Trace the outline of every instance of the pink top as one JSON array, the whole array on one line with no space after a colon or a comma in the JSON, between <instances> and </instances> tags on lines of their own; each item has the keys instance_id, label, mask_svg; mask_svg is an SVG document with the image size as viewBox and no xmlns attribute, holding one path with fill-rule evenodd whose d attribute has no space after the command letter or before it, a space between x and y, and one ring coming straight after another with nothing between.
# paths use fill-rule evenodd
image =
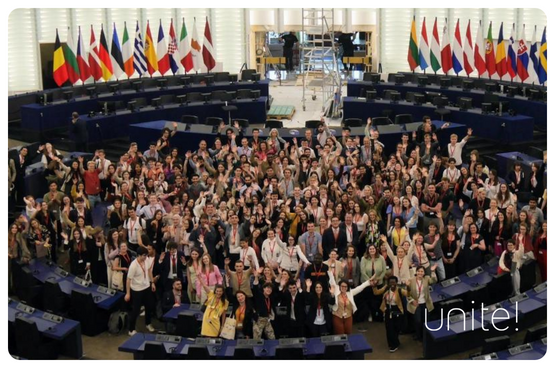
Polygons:
<instances>
[{"instance_id":1,"label":"pink top","mask_svg":"<svg viewBox=\"0 0 555 368\"><path fill-rule=\"evenodd\" d=\"M213 271L208 274L208 278L206 273L200 270L197 272L196 289L197 295L200 299L201 296L202 286L200 279L201 278L207 286L214 286L217 284L223 284L223 278L217 266L213 266Z\"/></svg>"}]
</instances>

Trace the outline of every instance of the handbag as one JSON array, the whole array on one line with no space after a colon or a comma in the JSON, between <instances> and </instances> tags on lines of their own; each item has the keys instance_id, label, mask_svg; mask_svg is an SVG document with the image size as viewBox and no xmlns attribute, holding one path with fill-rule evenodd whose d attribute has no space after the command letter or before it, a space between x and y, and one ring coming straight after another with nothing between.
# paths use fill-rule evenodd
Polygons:
<instances>
[{"instance_id":1,"label":"handbag","mask_svg":"<svg viewBox=\"0 0 555 368\"><path fill-rule=\"evenodd\" d=\"M111 287L116 290L122 291L124 290L123 277L123 272L121 271L114 271L112 275L112 283Z\"/></svg>"},{"instance_id":2,"label":"handbag","mask_svg":"<svg viewBox=\"0 0 555 368\"><path fill-rule=\"evenodd\" d=\"M236 327L237 322L235 318L228 317L225 321L221 331L220 333L220 337L221 337L228 340L233 340L235 339L235 335Z\"/></svg>"}]
</instances>

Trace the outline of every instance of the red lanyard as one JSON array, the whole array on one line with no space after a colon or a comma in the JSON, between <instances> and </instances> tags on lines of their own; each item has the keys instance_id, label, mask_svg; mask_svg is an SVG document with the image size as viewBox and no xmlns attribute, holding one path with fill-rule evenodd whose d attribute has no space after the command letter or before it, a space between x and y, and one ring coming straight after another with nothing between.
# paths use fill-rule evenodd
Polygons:
<instances>
[{"instance_id":1,"label":"red lanyard","mask_svg":"<svg viewBox=\"0 0 555 368\"><path fill-rule=\"evenodd\" d=\"M392 305L395 298L395 293L390 290L387 295L387 300L389 305Z\"/></svg>"},{"instance_id":2,"label":"red lanyard","mask_svg":"<svg viewBox=\"0 0 555 368\"><path fill-rule=\"evenodd\" d=\"M321 312L321 302L320 298L318 298L317 307L317 315L320 316Z\"/></svg>"},{"instance_id":3,"label":"red lanyard","mask_svg":"<svg viewBox=\"0 0 555 368\"><path fill-rule=\"evenodd\" d=\"M471 245L476 244L476 240L477 240L479 236L478 234L474 236L472 234L471 237L471 243L472 241Z\"/></svg>"},{"instance_id":4,"label":"red lanyard","mask_svg":"<svg viewBox=\"0 0 555 368\"><path fill-rule=\"evenodd\" d=\"M244 264L245 262L248 251L248 246L247 248L243 250L243 255L241 260L242 260Z\"/></svg>"},{"instance_id":5,"label":"red lanyard","mask_svg":"<svg viewBox=\"0 0 555 368\"><path fill-rule=\"evenodd\" d=\"M334 237L334 241L336 245L338 240L339 229L332 229Z\"/></svg>"},{"instance_id":6,"label":"red lanyard","mask_svg":"<svg viewBox=\"0 0 555 368\"><path fill-rule=\"evenodd\" d=\"M293 255L295 251L295 247L293 246L288 249L289 257L292 264L293 261Z\"/></svg>"},{"instance_id":7,"label":"red lanyard","mask_svg":"<svg viewBox=\"0 0 555 368\"><path fill-rule=\"evenodd\" d=\"M265 300L265 302L267 309L269 315L271 311L271 302L270 298L266 297Z\"/></svg>"},{"instance_id":8,"label":"red lanyard","mask_svg":"<svg viewBox=\"0 0 555 368\"><path fill-rule=\"evenodd\" d=\"M450 155L450 157L453 157L454 155L454 153L456 149L456 144L454 148L452 145L449 145ZM453 147L452 149L450 148Z\"/></svg>"},{"instance_id":9,"label":"red lanyard","mask_svg":"<svg viewBox=\"0 0 555 368\"><path fill-rule=\"evenodd\" d=\"M209 279L210 273L208 269L207 268L206 274L205 272L207 281L207 286L210 286L210 282Z\"/></svg>"},{"instance_id":10,"label":"red lanyard","mask_svg":"<svg viewBox=\"0 0 555 368\"><path fill-rule=\"evenodd\" d=\"M422 248L419 246L416 247L416 248L419 258L419 265L423 264L422 263Z\"/></svg>"},{"instance_id":11,"label":"red lanyard","mask_svg":"<svg viewBox=\"0 0 555 368\"><path fill-rule=\"evenodd\" d=\"M130 226L129 228L130 238L133 237L133 233L135 225L138 219L134 219L136 220L134 221L132 223L130 218L129 221Z\"/></svg>"},{"instance_id":12,"label":"red lanyard","mask_svg":"<svg viewBox=\"0 0 555 368\"><path fill-rule=\"evenodd\" d=\"M238 229L239 228L235 228L234 230L233 228L233 232L232 239L234 245L236 242L236 237Z\"/></svg>"},{"instance_id":13,"label":"red lanyard","mask_svg":"<svg viewBox=\"0 0 555 368\"><path fill-rule=\"evenodd\" d=\"M346 227L347 231L350 233L351 237L351 242L352 240L353 233L352 224L351 227Z\"/></svg>"},{"instance_id":14,"label":"red lanyard","mask_svg":"<svg viewBox=\"0 0 555 368\"><path fill-rule=\"evenodd\" d=\"M420 281L420 283L417 279L416 282L418 290L418 297L419 299L422 291L423 285L423 281Z\"/></svg>"},{"instance_id":15,"label":"red lanyard","mask_svg":"<svg viewBox=\"0 0 555 368\"><path fill-rule=\"evenodd\" d=\"M428 197L429 207L434 207L436 203L436 199L435 194L434 196L430 196Z\"/></svg>"},{"instance_id":16,"label":"red lanyard","mask_svg":"<svg viewBox=\"0 0 555 368\"><path fill-rule=\"evenodd\" d=\"M344 295L342 294L341 296L343 300L344 307L345 311L347 309L348 299L346 294Z\"/></svg>"},{"instance_id":17,"label":"red lanyard","mask_svg":"<svg viewBox=\"0 0 555 368\"><path fill-rule=\"evenodd\" d=\"M128 254L123 255L122 256L126 261L127 265L131 264L130 263L130 258Z\"/></svg>"},{"instance_id":18,"label":"red lanyard","mask_svg":"<svg viewBox=\"0 0 555 368\"><path fill-rule=\"evenodd\" d=\"M397 258L397 262L399 273L401 270L402 266L404 262L404 258L403 257L399 263L399 258Z\"/></svg>"},{"instance_id":19,"label":"red lanyard","mask_svg":"<svg viewBox=\"0 0 555 368\"><path fill-rule=\"evenodd\" d=\"M39 241L42 241L42 231L39 229L36 233Z\"/></svg>"},{"instance_id":20,"label":"red lanyard","mask_svg":"<svg viewBox=\"0 0 555 368\"><path fill-rule=\"evenodd\" d=\"M137 262L141 268L143 272L144 277L145 279L147 278L146 273L146 271L142 264L137 260Z\"/></svg>"},{"instance_id":21,"label":"red lanyard","mask_svg":"<svg viewBox=\"0 0 555 368\"><path fill-rule=\"evenodd\" d=\"M243 279L243 273L240 274L242 275L236 274L237 275L238 285L238 289L240 289Z\"/></svg>"},{"instance_id":22,"label":"red lanyard","mask_svg":"<svg viewBox=\"0 0 555 368\"><path fill-rule=\"evenodd\" d=\"M353 269L352 258L348 258L347 261L348 275L349 279L352 279L352 273Z\"/></svg>"},{"instance_id":23,"label":"red lanyard","mask_svg":"<svg viewBox=\"0 0 555 368\"><path fill-rule=\"evenodd\" d=\"M274 239L273 241L269 241L269 246L271 254L272 259L274 255L275 243L276 242Z\"/></svg>"},{"instance_id":24,"label":"red lanyard","mask_svg":"<svg viewBox=\"0 0 555 368\"><path fill-rule=\"evenodd\" d=\"M82 247L82 243L80 240L77 244L77 250L79 254L79 258L81 258Z\"/></svg>"}]
</instances>

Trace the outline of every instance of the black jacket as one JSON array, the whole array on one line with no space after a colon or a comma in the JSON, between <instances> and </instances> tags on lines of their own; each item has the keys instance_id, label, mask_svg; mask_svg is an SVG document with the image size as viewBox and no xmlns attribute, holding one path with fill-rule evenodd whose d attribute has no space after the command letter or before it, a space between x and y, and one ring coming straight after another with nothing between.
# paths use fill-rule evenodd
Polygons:
<instances>
[{"instance_id":1,"label":"black jacket","mask_svg":"<svg viewBox=\"0 0 555 368\"><path fill-rule=\"evenodd\" d=\"M159 260L154 262L159 264L159 270L160 278L165 284L168 280L168 275L171 269L171 256L170 252L166 252L161 264L160 265ZM177 278L184 281L184 274L186 274L186 265L183 265L181 261L181 257L184 256L184 253L178 251L176 255ZM153 272L154 274L154 269Z\"/></svg>"},{"instance_id":2,"label":"black jacket","mask_svg":"<svg viewBox=\"0 0 555 368\"><path fill-rule=\"evenodd\" d=\"M165 314L172 309L174 304L175 304L175 299L173 294L173 290L165 291L162 297L162 308L163 314ZM182 290L181 295L181 304L187 303L188 301L187 294L186 290Z\"/></svg>"},{"instance_id":3,"label":"black jacket","mask_svg":"<svg viewBox=\"0 0 555 368\"><path fill-rule=\"evenodd\" d=\"M294 310L295 319L298 324L305 324L306 318L306 294L304 291L303 293L297 292L294 302L293 306ZM292 298L291 293L287 292L282 294L282 297L280 302L280 306L283 306L287 308L287 317L291 316Z\"/></svg>"},{"instance_id":4,"label":"black jacket","mask_svg":"<svg viewBox=\"0 0 555 368\"><path fill-rule=\"evenodd\" d=\"M263 293L262 286L258 287L256 285L253 288L253 294L254 308L256 312L254 319L256 320L260 317L268 317L269 314L266 303L266 298ZM275 288L270 296L270 309L276 317L276 312L275 308L278 303L280 298L276 293L277 290Z\"/></svg>"},{"instance_id":5,"label":"black jacket","mask_svg":"<svg viewBox=\"0 0 555 368\"><path fill-rule=\"evenodd\" d=\"M324 316L328 330L331 331L332 327L332 315L329 306L335 304L335 298L328 293L324 291L321 296L320 305L320 313L324 313ZM310 326L315 322L316 316L318 312L318 298L314 292L309 292L311 293L306 293L306 300L308 307L308 311L306 319L306 324Z\"/></svg>"},{"instance_id":6,"label":"black jacket","mask_svg":"<svg viewBox=\"0 0 555 368\"><path fill-rule=\"evenodd\" d=\"M346 234L345 229L342 229L339 225L339 232L336 241L334 235L333 230L331 227L325 230L322 237L322 244L324 260L326 260L329 258L329 254L333 248L338 248L338 254L341 255L345 252L347 244L347 238Z\"/></svg>"},{"instance_id":7,"label":"black jacket","mask_svg":"<svg viewBox=\"0 0 555 368\"><path fill-rule=\"evenodd\" d=\"M246 305L245 314L243 322L243 333L245 337L252 338L253 336L253 321L255 312L251 303L247 300ZM237 302L233 304L233 308L232 317L236 319L236 314L239 307L239 303Z\"/></svg>"}]
</instances>

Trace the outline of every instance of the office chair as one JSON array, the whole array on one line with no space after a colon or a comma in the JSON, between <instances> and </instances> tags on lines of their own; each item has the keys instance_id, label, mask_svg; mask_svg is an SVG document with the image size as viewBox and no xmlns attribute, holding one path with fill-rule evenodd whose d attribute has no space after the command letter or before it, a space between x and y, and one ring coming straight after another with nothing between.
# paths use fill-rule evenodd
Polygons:
<instances>
[{"instance_id":1,"label":"office chair","mask_svg":"<svg viewBox=\"0 0 555 368\"><path fill-rule=\"evenodd\" d=\"M253 74L256 74L256 70L254 69L246 69L241 72L241 81L249 81L253 79Z\"/></svg>"},{"instance_id":2,"label":"office chair","mask_svg":"<svg viewBox=\"0 0 555 368\"><path fill-rule=\"evenodd\" d=\"M490 297L486 284L482 284L480 285L476 285L475 287L468 291L467 297L465 299L465 310L469 310L476 307L476 303L484 303L484 305L490 305L491 302L495 302ZM471 301L475 301L474 305Z\"/></svg>"},{"instance_id":3,"label":"office chair","mask_svg":"<svg viewBox=\"0 0 555 368\"><path fill-rule=\"evenodd\" d=\"M15 336L18 355L29 360L33 359L42 360L52 360L58 358L59 348L57 341L43 337L39 331L35 322L25 317L16 317L15 324Z\"/></svg>"},{"instance_id":4,"label":"office chair","mask_svg":"<svg viewBox=\"0 0 555 368\"><path fill-rule=\"evenodd\" d=\"M395 124L401 125L413 123L413 119L412 114L399 114L395 116Z\"/></svg>"},{"instance_id":5,"label":"office chair","mask_svg":"<svg viewBox=\"0 0 555 368\"><path fill-rule=\"evenodd\" d=\"M159 98L161 98L161 105L163 106L173 104L175 101L175 96L173 95L163 95Z\"/></svg>"},{"instance_id":6,"label":"office chair","mask_svg":"<svg viewBox=\"0 0 555 368\"><path fill-rule=\"evenodd\" d=\"M58 315L67 313L69 309L69 298L62 291L59 284L56 280L46 280L44 284L43 299L43 307L45 311L48 311Z\"/></svg>"},{"instance_id":7,"label":"office chair","mask_svg":"<svg viewBox=\"0 0 555 368\"><path fill-rule=\"evenodd\" d=\"M237 347L235 348L233 358L239 360L250 360L255 359L255 354L253 348L248 346Z\"/></svg>"},{"instance_id":8,"label":"office chair","mask_svg":"<svg viewBox=\"0 0 555 368\"><path fill-rule=\"evenodd\" d=\"M236 95L236 99L247 99L251 98L251 89L238 89Z\"/></svg>"},{"instance_id":9,"label":"office chair","mask_svg":"<svg viewBox=\"0 0 555 368\"><path fill-rule=\"evenodd\" d=\"M278 346L276 349L275 355L275 359L280 360L300 360L304 359L304 353L303 348L299 347L283 347Z\"/></svg>"},{"instance_id":10,"label":"office chair","mask_svg":"<svg viewBox=\"0 0 555 368\"><path fill-rule=\"evenodd\" d=\"M433 101L434 105L438 108L434 111L435 113L440 115L441 119L441 121L443 121L445 115L449 115L451 112L450 110L445 108L446 104L445 100L441 97L434 97Z\"/></svg>"},{"instance_id":11,"label":"office chair","mask_svg":"<svg viewBox=\"0 0 555 368\"><path fill-rule=\"evenodd\" d=\"M203 345L189 345L187 357L189 358L187 359L200 360L206 360L211 358L208 349L208 347Z\"/></svg>"},{"instance_id":12,"label":"office chair","mask_svg":"<svg viewBox=\"0 0 555 368\"><path fill-rule=\"evenodd\" d=\"M346 118L348 119L344 119L343 124L344 127L361 127L362 125L362 119L356 118Z\"/></svg>"},{"instance_id":13,"label":"office chair","mask_svg":"<svg viewBox=\"0 0 555 368\"><path fill-rule=\"evenodd\" d=\"M197 102L202 101L204 100L201 93L199 92L191 92L187 93L187 102Z\"/></svg>"},{"instance_id":14,"label":"office chair","mask_svg":"<svg viewBox=\"0 0 555 368\"><path fill-rule=\"evenodd\" d=\"M247 128L249 127L249 123L248 119L233 119L232 117L232 122L238 121L240 127L243 128Z\"/></svg>"},{"instance_id":15,"label":"office chair","mask_svg":"<svg viewBox=\"0 0 555 368\"><path fill-rule=\"evenodd\" d=\"M325 346L323 359L326 360L342 360L347 359L347 355L345 349L345 345L341 344L330 344L332 345L327 345Z\"/></svg>"},{"instance_id":16,"label":"office chair","mask_svg":"<svg viewBox=\"0 0 555 368\"><path fill-rule=\"evenodd\" d=\"M374 117L376 118L372 118L372 124L373 126L390 125L391 123L390 119L387 117Z\"/></svg>"},{"instance_id":17,"label":"office chair","mask_svg":"<svg viewBox=\"0 0 555 368\"><path fill-rule=\"evenodd\" d=\"M319 125L322 122L319 120L309 120L305 121L305 127L311 129L317 129Z\"/></svg>"},{"instance_id":18,"label":"office chair","mask_svg":"<svg viewBox=\"0 0 555 368\"><path fill-rule=\"evenodd\" d=\"M194 125L199 124L199 121L198 116L192 115L182 115L181 120L181 122L185 124Z\"/></svg>"},{"instance_id":19,"label":"office chair","mask_svg":"<svg viewBox=\"0 0 555 368\"><path fill-rule=\"evenodd\" d=\"M80 290L73 289L71 293L69 314L70 318L80 322L81 323L82 333L88 336L95 336L107 329L107 323L105 324L100 321L99 314L95 303L91 293Z\"/></svg>"},{"instance_id":20,"label":"office chair","mask_svg":"<svg viewBox=\"0 0 555 368\"><path fill-rule=\"evenodd\" d=\"M523 343L523 344L530 343L537 341L547 336L547 324L541 324L539 325L531 328L527 330Z\"/></svg>"},{"instance_id":21,"label":"office chair","mask_svg":"<svg viewBox=\"0 0 555 368\"><path fill-rule=\"evenodd\" d=\"M230 73L228 72L218 72L214 74L214 82L228 82Z\"/></svg>"},{"instance_id":22,"label":"office chair","mask_svg":"<svg viewBox=\"0 0 555 368\"><path fill-rule=\"evenodd\" d=\"M143 359L148 360L164 360L168 358L163 343L156 341L146 341L144 348Z\"/></svg>"},{"instance_id":23,"label":"office chair","mask_svg":"<svg viewBox=\"0 0 555 368\"><path fill-rule=\"evenodd\" d=\"M177 318L176 331L176 335L189 338L195 338L199 335L201 325L194 315L180 313Z\"/></svg>"},{"instance_id":24,"label":"office chair","mask_svg":"<svg viewBox=\"0 0 555 368\"><path fill-rule=\"evenodd\" d=\"M269 128L271 129L276 128L278 129L283 128L283 122L279 120L275 120L271 119L265 122L265 128Z\"/></svg>"},{"instance_id":25,"label":"office chair","mask_svg":"<svg viewBox=\"0 0 555 368\"><path fill-rule=\"evenodd\" d=\"M510 345L510 337L506 335L485 339L484 342L480 356L481 355L490 354L490 353L497 352L508 349Z\"/></svg>"},{"instance_id":26,"label":"office chair","mask_svg":"<svg viewBox=\"0 0 555 368\"><path fill-rule=\"evenodd\" d=\"M206 117L204 124L207 125L217 127L223 122L223 119L218 117Z\"/></svg>"}]
</instances>

